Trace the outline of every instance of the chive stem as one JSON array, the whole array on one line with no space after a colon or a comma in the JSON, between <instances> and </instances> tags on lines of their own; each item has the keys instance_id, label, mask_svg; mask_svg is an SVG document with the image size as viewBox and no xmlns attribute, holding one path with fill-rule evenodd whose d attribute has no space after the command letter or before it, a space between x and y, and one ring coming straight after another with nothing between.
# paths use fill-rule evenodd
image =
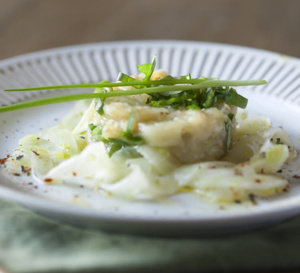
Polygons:
<instances>
[{"instance_id":1,"label":"chive stem","mask_svg":"<svg viewBox=\"0 0 300 273\"><path fill-rule=\"evenodd\" d=\"M197 84L191 85L177 85L152 87L141 89L125 90L112 92L102 93L93 93L73 95L62 96L42 99L32 101L24 102L6 106L0 107L0 113L12 111L27 108L40 106L59 103L80 100L86 99L101 98L123 96L143 94L150 94L155 93L175 91L192 90L211 87L234 86L261 85L266 83L266 81L262 80L236 81L210 80L205 79L205 80ZM134 85L139 84L137 85L146 84L152 84L155 82L159 84L159 85L163 84L163 81L147 81L143 82L139 81L140 82L134 82ZM93 87L111 87L116 86L111 84L106 83L104 84L93 85ZM124 84L120 83L115 83L119 86L132 86L132 83L129 82ZM187 81L191 84L191 80L180 80L181 83ZM21 89L23 91L29 90L29 88ZM165 82L172 82L173 85L175 80ZM197 81L200 82L199 78ZM18 89L13 89L16 91Z\"/></svg>"},{"instance_id":2,"label":"chive stem","mask_svg":"<svg viewBox=\"0 0 300 273\"><path fill-rule=\"evenodd\" d=\"M145 81L124 82L109 83L87 84L64 85L48 86L35 87L15 89L8 89L2 90L7 92L14 91L33 91L46 90L59 89L82 88L90 88L109 87L132 86L136 86L159 85L163 85L186 84L195 84L203 82L207 82L211 83L214 82L223 84L224 86L228 86L255 85L266 84L266 81L261 80L241 81L226 81L216 80L209 78L202 78L198 79L181 79L167 80ZM210 86L213 87L215 86Z\"/></svg>"}]
</instances>

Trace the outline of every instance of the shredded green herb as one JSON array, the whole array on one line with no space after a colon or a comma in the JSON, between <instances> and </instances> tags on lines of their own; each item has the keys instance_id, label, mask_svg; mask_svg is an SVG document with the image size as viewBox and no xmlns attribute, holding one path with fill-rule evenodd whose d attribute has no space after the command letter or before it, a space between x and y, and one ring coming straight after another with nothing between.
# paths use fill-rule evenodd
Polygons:
<instances>
[{"instance_id":1,"label":"shredded green herb","mask_svg":"<svg viewBox=\"0 0 300 273\"><path fill-rule=\"evenodd\" d=\"M247 104L248 100L244 97L238 94L235 89L231 88L216 87L214 88L210 88L195 90L187 91L183 91L176 93L168 95L157 93L151 95L152 99L148 101L148 105L155 107L168 106L177 109L181 108L185 108L193 110L204 109L210 108L215 106L219 101L224 100L227 104L236 106L241 108L245 108Z\"/></svg>"},{"instance_id":2,"label":"shredded green herb","mask_svg":"<svg viewBox=\"0 0 300 273\"><path fill-rule=\"evenodd\" d=\"M230 129L231 122L229 121L225 123L225 127L227 135L226 143L226 147L227 151L229 150L231 143L231 127Z\"/></svg>"},{"instance_id":3,"label":"shredded green herb","mask_svg":"<svg viewBox=\"0 0 300 273\"><path fill-rule=\"evenodd\" d=\"M133 128L135 115L134 112L134 108L132 108L131 111L128 121L127 127L127 131L129 134L133 134Z\"/></svg>"},{"instance_id":4,"label":"shredded green herb","mask_svg":"<svg viewBox=\"0 0 300 273\"><path fill-rule=\"evenodd\" d=\"M93 124L89 124L89 129L91 130L91 134L94 141L101 141L105 144L108 155L111 156L117 151L124 147L130 146L143 145L145 142L143 138L141 136L133 134L134 117L134 108L132 108L128 122L126 131L124 131L120 133L120 138L109 138L107 139L102 136L102 129L100 126L96 126Z\"/></svg>"}]
</instances>

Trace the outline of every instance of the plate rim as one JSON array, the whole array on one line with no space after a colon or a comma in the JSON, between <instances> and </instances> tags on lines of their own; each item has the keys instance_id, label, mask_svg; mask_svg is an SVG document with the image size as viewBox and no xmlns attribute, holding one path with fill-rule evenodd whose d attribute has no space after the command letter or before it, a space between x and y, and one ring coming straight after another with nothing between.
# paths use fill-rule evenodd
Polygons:
<instances>
[{"instance_id":1,"label":"plate rim","mask_svg":"<svg viewBox=\"0 0 300 273\"><path fill-rule=\"evenodd\" d=\"M118 47L122 47L125 45L130 45L134 44L140 46L144 44L155 44L160 43L164 45L172 44L172 45L207 46L216 47L214 48L222 47L226 49L234 48L240 51L244 50L265 55L266 54L275 57L281 56L300 63L300 57L295 57L290 55L268 50L259 48L251 47L241 45L222 43L218 43L203 41L181 40L165 39L159 40L152 39L150 40L144 40L108 41L102 42L88 43L69 45L58 47L49 48L17 55L0 60L0 65L7 65L7 63L15 62L29 58L37 57L41 55L45 55L51 53L74 52L78 50L83 47L87 48L108 47L113 46Z\"/></svg>"}]
</instances>

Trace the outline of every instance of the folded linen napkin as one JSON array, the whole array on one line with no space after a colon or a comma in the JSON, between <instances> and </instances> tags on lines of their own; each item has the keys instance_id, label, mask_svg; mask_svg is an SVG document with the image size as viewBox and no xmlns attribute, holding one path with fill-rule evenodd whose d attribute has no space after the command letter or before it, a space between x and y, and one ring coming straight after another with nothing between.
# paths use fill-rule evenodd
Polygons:
<instances>
[{"instance_id":1,"label":"folded linen napkin","mask_svg":"<svg viewBox=\"0 0 300 273\"><path fill-rule=\"evenodd\" d=\"M194 238L190 239L180 238L153 238L105 233L97 230L90 230L73 227L47 219L17 204L0 200L0 264L10 272L17 273L58 272L158 272L215 272L285 270L300 269L299 249L300 241L300 217L291 220L268 229L232 236L226 236L215 238Z\"/></svg>"}]
</instances>

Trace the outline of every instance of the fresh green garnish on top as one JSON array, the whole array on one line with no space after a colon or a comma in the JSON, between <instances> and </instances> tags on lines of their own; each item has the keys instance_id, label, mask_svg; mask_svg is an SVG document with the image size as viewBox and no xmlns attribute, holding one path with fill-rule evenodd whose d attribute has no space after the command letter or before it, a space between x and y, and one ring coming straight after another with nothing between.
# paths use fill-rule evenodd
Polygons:
<instances>
[{"instance_id":1,"label":"fresh green garnish on top","mask_svg":"<svg viewBox=\"0 0 300 273\"><path fill-rule=\"evenodd\" d=\"M155 69L156 64L156 60L155 55L151 64L137 65L137 67L138 71L145 74L145 76L140 80L144 82L146 81L149 81ZM130 76L120 72L117 78L117 81L119 81L123 83L134 82L139 82L139 81ZM138 89L140 88L144 88L147 86L141 85L137 85L134 87Z\"/></svg>"},{"instance_id":2,"label":"fresh green garnish on top","mask_svg":"<svg viewBox=\"0 0 300 273\"><path fill-rule=\"evenodd\" d=\"M156 64L155 56L151 64L138 65L138 70L146 75L141 80L137 80L121 72L117 79L119 82L112 83L107 81L102 81L97 84L58 85L16 89L10 89L4 90L5 92L18 91L32 91L56 89L91 88L96 88L95 93L87 93L76 95L61 96L24 102L0 107L0 113L38 106L85 99L95 99L96 111L102 116L105 98L112 97L125 96L143 94L149 94L153 98L147 103L151 106L156 107L163 106L176 108L199 109L213 107L218 101L223 100L230 105L234 105L241 108L245 108L247 104L247 99L240 95L233 89L228 87L238 86L259 85L266 84L266 81L262 80L236 81L227 81L210 78L201 77L192 79L190 75L175 78L171 76L164 77L159 80L150 81L150 78L154 71ZM113 91L112 87L120 87L123 86L132 86L136 89L116 91Z\"/></svg>"},{"instance_id":3,"label":"fresh green garnish on top","mask_svg":"<svg viewBox=\"0 0 300 273\"><path fill-rule=\"evenodd\" d=\"M248 100L244 97L238 94L235 89L226 87L216 87L214 88L208 88L204 89L187 91L183 91L175 93L168 95L157 93L151 95L152 99L148 101L149 106L157 107L168 106L176 109L183 108L194 110L201 109L205 109L213 107L220 101L224 100L227 104L236 106L244 109L247 105Z\"/></svg>"},{"instance_id":4,"label":"fresh green garnish on top","mask_svg":"<svg viewBox=\"0 0 300 273\"><path fill-rule=\"evenodd\" d=\"M141 79L143 80L141 81L146 81L150 80L150 78L152 75L155 69L156 63L156 57L154 56L152 63L148 64L140 65L139 64L137 65L138 71L145 74L145 77Z\"/></svg>"}]
</instances>

